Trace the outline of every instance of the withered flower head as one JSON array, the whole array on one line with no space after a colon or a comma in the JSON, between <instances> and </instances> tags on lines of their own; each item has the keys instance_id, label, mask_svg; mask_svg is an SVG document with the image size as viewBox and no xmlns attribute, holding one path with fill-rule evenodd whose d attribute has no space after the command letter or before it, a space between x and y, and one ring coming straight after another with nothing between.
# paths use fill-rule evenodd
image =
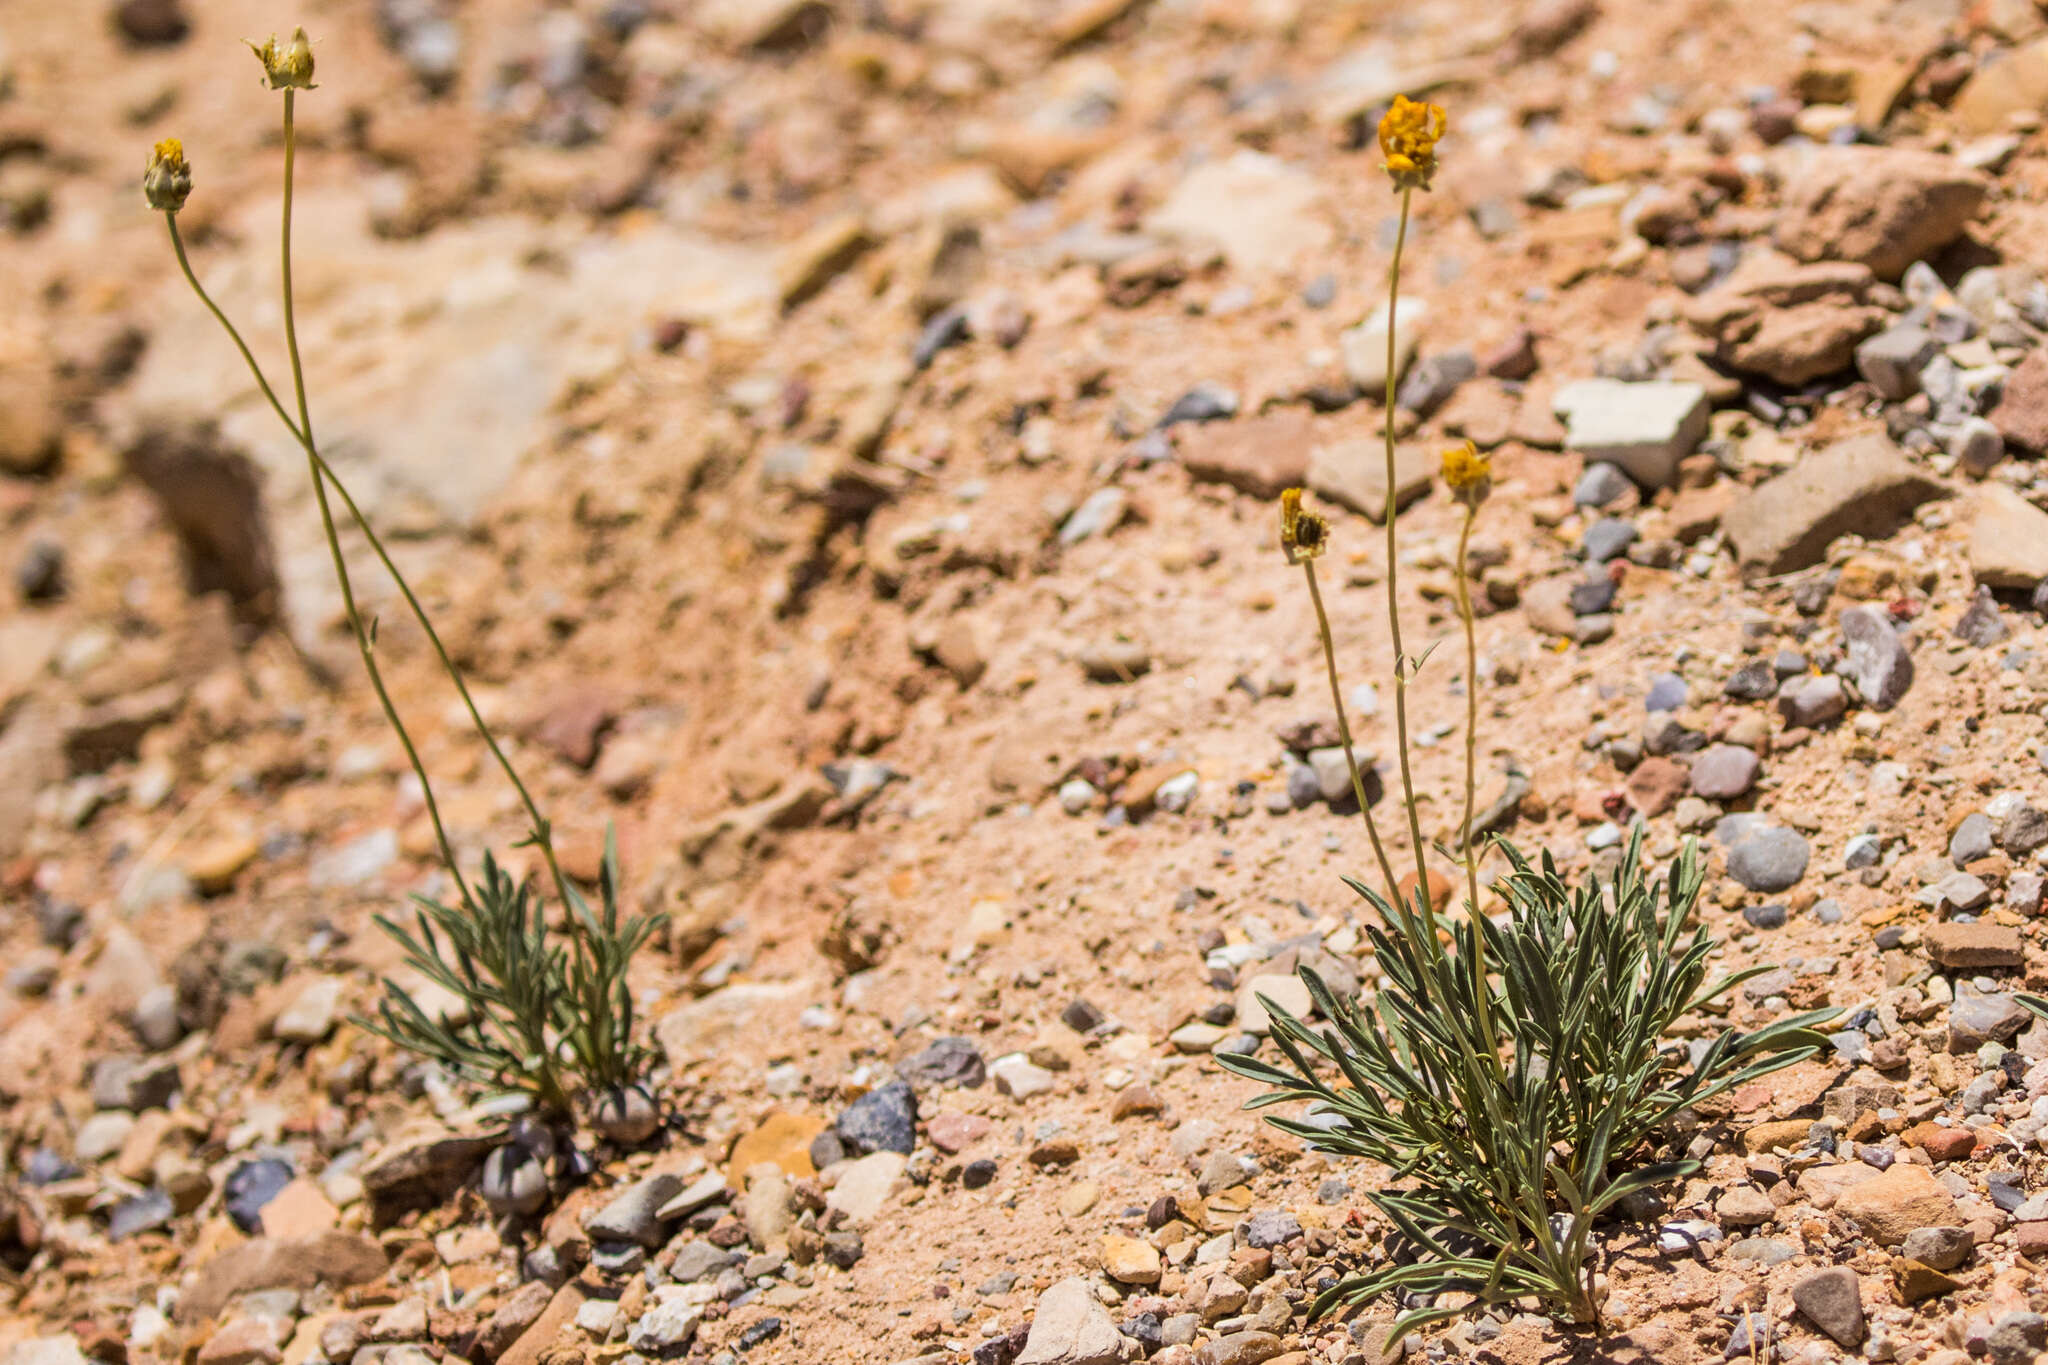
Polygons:
<instances>
[{"instance_id":1,"label":"withered flower head","mask_svg":"<svg viewBox=\"0 0 2048 1365\"><path fill-rule=\"evenodd\" d=\"M308 37L302 26L295 29L289 42L282 45L274 34L261 45L245 40L262 63L269 88L274 90L291 89L313 89L314 60Z\"/></svg>"},{"instance_id":2,"label":"withered flower head","mask_svg":"<svg viewBox=\"0 0 2048 1365\"><path fill-rule=\"evenodd\" d=\"M154 144L148 157L143 183L146 202L152 210L175 212L182 208L192 188L192 175L179 139L167 138Z\"/></svg>"},{"instance_id":3,"label":"withered flower head","mask_svg":"<svg viewBox=\"0 0 2048 1365\"><path fill-rule=\"evenodd\" d=\"M1298 488L1286 489L1281 496L1281 545L1290 563L1302 563L1319 557L1328 549L1330 537L1329 524L1323 516L1302 506L1303 491Z\"/></svg>"},{"instance_id":4,"label":"withered flower head","mask_svg":"<svg viewBox=\"0 0 2048 1365\"><path fill-rule=\"evenodd\" d=\"M1490 494L1491 480L1490 459L1479 452L1472 441L1466 440L1459 446L1446 449L1442 456L1442 475L1455 500L1470 508L1475 508Z\"/></svg>"},{"instance_id":5,"label":"withered flower head","mask_svg":"<svg viewBox=\"0 0 2048 1365\"><path fill-rule=\"evenodd\" d=\"M1446 115L1442 106L1397 95L1379 124L1378 137L1384 160L1384 167L1397 189L1419 188L1426 191L1437 168L1436 144L1445 133Z\"/></svg>"}]
</instances>

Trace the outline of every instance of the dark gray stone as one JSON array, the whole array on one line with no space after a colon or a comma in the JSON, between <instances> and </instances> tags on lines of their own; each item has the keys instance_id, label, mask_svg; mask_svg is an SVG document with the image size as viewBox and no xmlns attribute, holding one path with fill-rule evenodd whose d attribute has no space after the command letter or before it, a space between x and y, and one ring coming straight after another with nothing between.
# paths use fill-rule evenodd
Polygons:
<instances>
[{"instance_id":1,"label":"dark gray stone","mask_svg":"<svg viewBox=\"0 0 2048 1365\"><path fill-rule=\"evenodd\" d=\"M1245 1224L1247 1245L1257 1249L1269 1249L1281 1246L1303 1234L1302 1226L1293 1215L1284 1211L1266 1210L1253 1214Z\"/></svg>"},{"instance_id":2,"label":"dark gray stone","mask_svg":"<svg viewBox=\"0 0 2048 1365\"><path fill-rule=\"evenodd\" d=\"M683 1180L673 1173L661 1173L647 1178L627 1188L585 1219L584 1228L594 1240L632 1243L647 1250L661 1246L665 1239L663 1222L657 1215L661 1208L683 1190Z\"/></svg>"},{"instance_id":3,"label":"dark gray stone","mask_svg":"<svg viewBox=\"0 0 2048 1365\"><path fill-rule=\"evenodd\" d=\"M222 1190L225 1206L232 1221L245 1233L258 1233L261 1228L261 1210L292 1181L295 1173L290 1163L275 1157L242 1162L228 1177Z\"/></svg>"},{"instance_id":4,"label":"dark gray stone","mask_svg":"<svg viewBox=\"0 0 2048 1365\"><path fill-rule=\"evenodd\" d=\"M1732 675L1724 686L1724 696L1744 700L1767 700L1779 692L1779 680L1772 664L1769 660L1757 659L1744 664Z\"/></svg>"},{"instance_id":5,"label":"dark gray stone","mask_svg":"<svg viewBox=\"0 0 2048 1365\"><path fill-rule=\"evenodd\" d=\"M1204 382L1189 390L1173 403L1156 425L1162 430L1184 422L1205 422L1228 419L1238 413L1240 401L1236 393L1219 384Z\"/></svg>"},{"instance_id":6,"label":"dark gray stone","mask_svg":"<svg viewBox=\"0 0 2048 1365\"><path fill-rule=\"evenodd\" d=\"M1970 604L1960 616L1953 629L1954 636L1975 647L1986 648L2004 641L2011 633L1999 610L1990 588L1980 584Z\"/></svg>"},{"instance_id":7,"label":"dark gray stone","mask_svg":"<svg viewBox=\"0 0 2048 1365\"><path fill-rule=\"evenodd\" d=\"M896 1070L899 1077L914 1086L976 1089L986 1081L986 1065L983 1056L971 1041L963 1037L951 1036L937 1039L923 1050L897 1065Z\"/></svg>"},{"instance_id":8,"label":"dark gray stone","mask_svg":"<svg viewBox=\"0 0 2048 1365\"><path fill-rule=\"evenodd\" d=\"M910 1086L901 1080L878 1087L862 1096L840 1114L834 1126L836 1132L853 1153L863 1155L879 1151L891 1151L908 1155L915 1149L915 1128L918 1112L916 1097Z\"/></svg>"},{"instance_id":9,"label":"dark gray stone","mask_svg":"<svg viewBox=\"0 0 2048 1365\"><path fill-rule=\"evenodd\" d=\"M1688 688L1683 678L1676 674L1665 672L1653 675L1645 702L1645 709L1651 713L1677 711L1686 704L1688 697Z\"/></svg>"},{"instance_id":10,"label":"dark gray stone","mask_svg":"<svg viewBox=\"0 0 2048 1365\"><path fill-rule=\"evenodd\" d=\"M1792 1298L1797 1309L1844 1348L1853 1349L1861 1345L1869 1331L1861 1300L1859 1279L1855 1271L1847 1266L1835 1266L1806 1275L1792 1286Z\"/></svg>"},{"instance_id":11,"label":"dark gray stone","mask_svg":"<svg viewBox=\"0 0 2048 1365\"><path fill-rule=\"evenodd\" d=\"M1581 546L1585 559L1590 563L1603 563L1623 554L1637 538L1638 532L1633 523L1619 518L1603 518L1586 529Z\"/></svg>"}]
</instances>

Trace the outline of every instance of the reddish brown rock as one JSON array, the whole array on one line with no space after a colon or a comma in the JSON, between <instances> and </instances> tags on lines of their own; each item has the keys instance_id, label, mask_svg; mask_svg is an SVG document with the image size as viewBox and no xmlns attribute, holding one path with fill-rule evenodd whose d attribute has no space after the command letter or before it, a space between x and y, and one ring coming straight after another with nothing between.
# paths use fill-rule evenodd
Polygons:
<instances>
[{"instance_id":1,"label":"reddish brown rock","mask_svg":"<svg viewBox=\"0 0 2048 1365\"><path fill-rule=\"evenodd\" d=\"M2048 349L2037 348L2030 351L2005 378L1999 400L1989 415L2009 448L2036 457L2048 452Z\"/></svg>"},{"instance_id":2,"label":"reddish brown rock","mask_svg":"<svg viewBox=\"0 0 2048 1365\"><path fill-rule=\"evenodd\" d=\"M1940 967L1955 969L2022 966L2025 961L2020 930L2013 928L1979 921L1970 923L1945 923L1928 926L1922 936L1929 956Z\"/></svg>"},{"instance_id":3,"label":"reddish brown rock","mask_svg":"<svg viewBox=\"0 0 2048 1365\"><path fill-rule=\"evenodd\" d=\"M1688 790L1690 774L1686 766L1668 757L1653 756L1644 759L1629 775L1626 786L1631 805L1644 816L1653 818L1669 811Z\"/></svg>"},{"instance_id":4,"label":"reddish brown rock","mask_svg":"<svg viewBox=\"0 0 2048 1365\"><path fill-rule=\"evenodd\" d=\"M1846 262L1822 262L1803 265L1765 254L1745 263L1726 282L1701 296L1687 311L1692 327L1716 342L1716 358L1734 370L1762 375L1790 387L1851 368L1857 342L1883 326L1885 313L1863 302L1873 277L1867 266Z\"/></svg>"},{"instance_id":5,"label":"reddish brown rock","mask_svg":"<svg viewBox=\"0 0 2048 1365\"><path fill-rule=\"evenodd\" d=\"M1747 491L1726 510L1721 519L1746 574L1783 574L1821 562L1832 540L1851 533L1878 540L1892 534L1921 504L1942 494L1942 485L1911 462L1880 432L1848 439L1803 457L1789 470Z\"/></svg>"},{"instance_id":6,"label":"reddish brown rock","mask_svg":"<svg viewBox=\"0 0 2048 1365\"><path fill-rule=\"evenodd\" d=\"M1943 1126L1924 1121L1903 1134L1907 1142L1924 1150L1935 1161L1949 1161L1967 1158L1974 1149L1976 1140L1974 1132L1966 1128Z\"/></svg>"},{"instance_id":7,"label":"reddish brown rock","mask_svg":"<svg viewBox=\"0 0 2048 1365\"><path fill-rule=\"evenodd\" d=\"M1910 266L1959 237L1988 196L1990 181L1946 156L1917 150L1868 147L1842 147L1818 150L1788 181L1793 187L1775 230L1776 243L1802 261L1839 260L1866 265L1881 279L1895 280Z\"/></svg>"},{"instance_id":8,"label":"reddish brown rock","mask_svg":"<svg viewBox=\"0 0 2048 1365\"><path fill-rule=\"evenodd\" d=\"M534 739L566 762L578 768L588 769L596 759L602 738L616 717L610 696L594 688L576 688L556 698L536 720L532 728Z\"/></svg>"},{"instance_id":9,"label":"reddish brown rock","mask_svg":"<svg viewBox=\"0 0 2048 1365\"><path fill-rule=\"evenodd\" d=\"M1303 486L1308 476L1309 452L1316 436L1312 418L1300 408L1283 408L1271 413L1239 421L1203 423L1184 428L1180 441L1179 459L1195 480L1225 484L1254 497L1273 498L1286 488Z\"/></svg>"},{"instance_id":10,"label":"reddish brown rock","mask_svg":"<svg viewBox=\"0 0 2048 1365\"><path fill-rule=\"evenodd\" d=\"M359 1233L331 1231L313 1237L287 1240L259 1238L240 1244L213 1258L200 1271L196 1282L178 1301L177 1318L184 1323L201 1323L213 1318L229 1301L242 1294L265 1289L310 1289L320 1284L343 1287L370 1282L384 1276L388 1261L384 1250L376 1240Z\"/></svg>"}]
</instances>

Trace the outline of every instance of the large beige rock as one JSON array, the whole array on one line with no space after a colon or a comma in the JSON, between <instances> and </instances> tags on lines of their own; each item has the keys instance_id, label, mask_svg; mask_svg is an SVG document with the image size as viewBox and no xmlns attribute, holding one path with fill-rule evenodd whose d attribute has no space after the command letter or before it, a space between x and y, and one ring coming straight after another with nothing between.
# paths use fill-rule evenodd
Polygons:
<instances>
[{"instance_id":1,"label":"large beige rock","mask_svg":"<svg viewBox=\"0 0 2048 1365\"><path fill-rule=\"evenodd\" d=\"M1851 1220L1868 1236L1883 1246L1898 1246L1915 1227L1952 1225L1957 1219L1956 1198L1923 1166L1903 1162L1893 1165L1876 1178L1843 1190L1835 1210Z\"/></svg>"},{"instance_id":2,"label":"large beige rock","mask_svg":"<svg viewBox=\"0 0 2048 1365\"><path fill-rule=\"evenodd\" d=\"M1944 494L1943 485L1907 460L1884 435L1870 432L1809 454L1787 471L1750 490L1723 514L1722 524L1746 573L1769 575L1794 571L1821 562L1831 540L1853 533L1874 540L1890 536L1923 503Z\"/></svg>"},{"instance_id":3,"label":"large beige rock","mask_svg":"<svg viewBox=\"0 0 2048 1365\"><path fill-rule=\"evenodd\" d=\"M1293 974L1263 973L1248 977L1239 988L1236 1000L1238 1026L1244 1031L1262 1035L1270 1033L1272 1026L1271 1016L1258 997L1264 996L1296 1019L1306 1019L1313 1009L1314 1002L1305 983Z\"/></svg>"},{"instance_id":4,"label":"large beige rock","mask_svg":"<svg viewBox=\"0 0 2048 1365\"><path fill-rule=\"evenodd\" d=\"M1115 1365L1122 1359L1122 1338L1114 1322L1096 1296L1090 1280L1076 1276L1059 1282L1047 1289L1038 1300L1023 1353L1018 1356L1016 1365Z\"/></svg>"},{"instance_id":5,"label":"large beige rock","mask_svg":"<svg viewBox=\"0 0 2048 1365\"><path fill-rule=\"evenodd\" d=\"M1966 554L1977 582L1993 587L2030 589L2048 577L2048 515L2007 485L1986 483L1971 494L1968 512L1971 522Z\"/></svg>"},{"instance_id":6,"label":"large beige rock","mask_svg":"<svg viewBox=\"0 0 2048 1365\"><path fill-rule=\"evenodd\" d=\"M314 425L322 445L357 499L387 538L474 528L529 453L550 444L558 433L558 400L625 364L636 333L658 319L677 318L713 338L751 346L770 334L780 314L773 248L714 241L666 227L617 237L507 216L475 219L402 243L373 235L355 189L302 192L295 216L295 274ZM276 585L286 626L316 658L328 653L339 601L302 451L264 401L232 344L180 279L143 304L152 319L151 340L130 381L99 404L114 444L131 460L158 460L156 486L189 542L194 516L213 530L206 544L232 582ZM228 315L240 319L259 355L275 356L276 260L263 252L200 252L194 267ZM233 240L274 240L277 209L258 198L220 225ZM405 611L376 572L356 577L366 613L382 614L388 629ZM423 546L397 550L417 579ZM190 433L209 424L212 437L195 451ZM273 362L269 379L288 385L288 376ZM275 564L257 562L274 547Z\"/></svg>"},{"instance_id":7,"label":"large beige rock","mask_svg":"<svg viewBox=\"0 0 2048 1365\"><path fill-rule=\"evenodd\" d=\"M1835 147L1817 150L1786 175L1792 188L1774 234L1779 247L1804 261L1839 260L1864 264L1882 279L1896 280L1908 266L1956 240L1985 201L1991 182L1945 156L1916 150L1869 147Z\"/></svg>"},{"instance_id":8,"label":"large beige rock","mask_svg":"<svg viewBox=\"0 0 2048 1365\"><path fill-rule=\"evenodd\" d=\"M1148 232L1178 240L1215 242L1233 267L1251 271L1282 271L1328 250L1335 232L1323 214L1321 190L1313 176L1274 157L1243 148L1226 159L1207 163L1190 172L1146 222Z\"/></svg>"},{"instance_id":9,"label":"large beige rock","mask_svg":"<svg viewBox=\"0 0 2048 1365\"><path fill-rule=\"evenodd\" d=\"M1968 133L1982 134L2006 131L2016 115L2048 115L2048 38L2040 38L2006 52L1990 54L1958 93L1950 109L1958 124Z\"/></svg>"},{"instance_id":10,"label":"large beige rock","mask_svg":"<svg viewBox=\"0 0 2048 1365\"><path fill-rule=\"evenodd\" d=\"M188 1324L207 1322L238 1295L265 1289L310 1289L322 1284L341 1288L382 1278L389 1261L384 1249L374 1238L359 1232L331 1231L310 1237L286 1240L259 1238L239 1244L209 1261L182 1295L177 1306L177 1319Z\"/></svg>"}]
</instances>

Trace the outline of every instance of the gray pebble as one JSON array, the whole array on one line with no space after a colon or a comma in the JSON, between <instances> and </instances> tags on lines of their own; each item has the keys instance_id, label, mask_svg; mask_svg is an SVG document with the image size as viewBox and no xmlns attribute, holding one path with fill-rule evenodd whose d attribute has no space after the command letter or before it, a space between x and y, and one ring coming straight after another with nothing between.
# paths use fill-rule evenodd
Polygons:
<instances>
[{"instance_id":1,"label":"gray pebble","mask_svg":"<svg viewBox=\"0 0 2048 1365\"><path fill-rule=\"evenodd\" d=\"M1633 489L1633 484L1618 466L1608 462L1597 461L1587 465L1575 486L1573 496L1575 505L1583 507L1605 507L1623 498Z\"/></svg>"},{"instance_id":2,"label":"gray pebble","mask_svg":"<svg viewBox=\"0 0 2048 1365\"><path fill-rule=\"evenodd\" d=\"M1586 529L1581 546L1585 559L1590 563L1603 563L1623 554L1637 538L1637 530L1633 523L1619 518L1603 518Z\"/></svg>"},{"instance_id":3,"label":"gray pebble","mask_svg":"<svg viewBox=\"0 0 2048 1365\"><path fill-rule=\"evenodd\" d=\"M1878 710L1888 710L1902 698L1914 680L1913 662L1904 644L1881 608L1855 607L1841 613L1841 627L1847 656L1841 669L1867 704Z\"/></svg>"},{"instance_id":4,"label":"gray pebble","mask_svg":"<svg viewBox=\"0 0 2048 1365\"><path fill-rule=\"evenodd\" d=\"M1728 872L1737 882L1750 891L1769 894L1788 890L1804 876L1810 857L1810 848L1806 839L1795 831L1785 827L1767 827L1753 830L1735 841L1729 848L1727 858Z\"/></svg>"}]
</instances>

